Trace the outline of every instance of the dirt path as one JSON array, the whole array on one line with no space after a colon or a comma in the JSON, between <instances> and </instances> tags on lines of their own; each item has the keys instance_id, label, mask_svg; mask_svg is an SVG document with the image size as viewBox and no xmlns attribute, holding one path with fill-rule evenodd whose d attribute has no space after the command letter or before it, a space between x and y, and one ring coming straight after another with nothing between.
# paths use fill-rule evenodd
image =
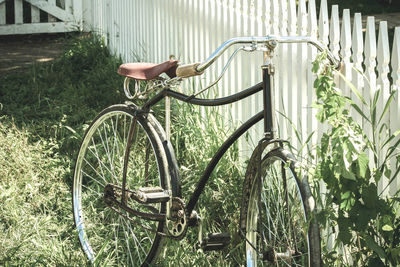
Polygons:
<instances>
[{"instance_id":1,"label":"dirt path","mask_svg":"<svg viewBox=\"0 0 400 267\"><path fill-rule=\"evenodd\" d=\"M18 72L27 70L32 65L35 63L50 61L59 55L62 51L66 40L63 34L50 34L48 35L35 35L13 36L4 36L0 37L0 76L6 75L13 72Z\"/></svg>"}]
</instances>

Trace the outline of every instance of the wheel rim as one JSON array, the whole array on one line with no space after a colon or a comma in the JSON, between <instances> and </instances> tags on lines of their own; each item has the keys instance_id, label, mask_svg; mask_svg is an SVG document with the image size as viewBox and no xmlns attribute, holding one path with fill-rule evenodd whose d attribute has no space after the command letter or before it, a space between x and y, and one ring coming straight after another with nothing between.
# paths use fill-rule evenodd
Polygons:
<instances>
[{"instance_id":1,"label":"wheel rim","mask_svg":"<svg viewBox=\"0 0 400 267\"><path fill-rule=\"evenodd\" d=\"M263 163L263 176L254 183L250 196L248 210L246 226L246 250L247 266L309 266L309 250L308 229L306 221L305 211L299 188L294 174L281 158L275 157L269 157ZM286 186L288 194L285 193L284 187L284 179L280 178L284 172L286 176Z\"/></svg>"},{"instance_id":2,"label":"wheel rim","mask_svg":"<svg viewBox=\"0 0 400 267\"><path fill-rule=\"evenodd\" d=\"M122 176L124 157L130 126L134 118L129 112L118 110L106 113L93 123L85 137L80 150L75 167L73 191L73 205L75 221L78 231L80 241L84 251L92 263L100 262L109 265L120 265L137 266L151 260L161 238L151 231L144 229L141 225L151 229L161 231L162 227L161 223L135 218L120 208L117 213L104 203L104 187L108 184L122 186ZM133 190L145 186L161 186L161 179L159 172L159 165L154 152L154 148L150 137L144 129L141 123L137 120L133 144L132 144L128 163L127 188ZM132 200L128 200L128 207L148 212L148 210L141 208ZM151 205L159 210L164 210L164 205L156 204ZM139 225L129 220L126 216L137 221Z\"/></svg>"}]
</instances>

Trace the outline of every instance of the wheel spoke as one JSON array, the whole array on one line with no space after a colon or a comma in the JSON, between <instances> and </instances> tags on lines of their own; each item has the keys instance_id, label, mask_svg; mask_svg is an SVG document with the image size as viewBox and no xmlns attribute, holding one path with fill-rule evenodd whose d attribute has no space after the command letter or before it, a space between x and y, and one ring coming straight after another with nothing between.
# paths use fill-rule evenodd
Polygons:
<instances>
[{"instance_id":1,"label":"wheel spoke","mask_svg":"<svg viewBox=\"0 0 400 267\"><path fill-rule=\"evenodd\" d=\"M261 181L257 180L251 188L250 197L248 204L248 209L246 227L246 254L248 266L314 266L314 261L319 267L320 263L320 258L312 259L313 263L309 263L309 248L319 251L320 245L319 243L308 244L308 224L305 223L306 217L306 213L301 196L300 190L300 186L303 186L299 181L294 170L287 161L284 155L278 149L272 151L263 160L262 165ZM259 173L254 175L259 178ZM313 227L317 227L314 223Z\"/></svg>"},{"instance_id":2,"label":"wheel spoke","mask_svg":"<svg viewBox=\"0 0 400 267\"><path fill-rule=\"evenodd\" d=\"M73 202L75 222L80 232L80 241L89 259L93 263L98 261L107 260L107 264L118 266L139 266L145 261L151 261L156 255L162 238L154 232L144 229L141 225L160 232L163 228L162 222L150 221L140 217L135 217L111 202L106 203L104 195L109 193L111 197L118 197L126 195L116 189L105 189L106 185L111 184L121 186L123 182L124 165L125 167L126 189L133 190L143 186L159 187L164 176L159 173L161 164L156 156L154 147L159 143L155 141L159 137L155 135L156 131L151 129L152 126L143 127L142 123L148 123L144 117L140 122L136 119L133 111L125 105L119 105L106 109L91 125L87 131L77 158L74 175ZM128 143L130 127L133 121L137 121L134 131L135 136L131 148L131 152L128 156L124 156ZM145 206L127 198L123 205L133 209L141 209ZM162 158L167 159L163 149L156 149ZM165 203L156 205L158 211L165 209ZM130 222L129 217L133 219L135 223Z\"/></svg>"}]
</instances>

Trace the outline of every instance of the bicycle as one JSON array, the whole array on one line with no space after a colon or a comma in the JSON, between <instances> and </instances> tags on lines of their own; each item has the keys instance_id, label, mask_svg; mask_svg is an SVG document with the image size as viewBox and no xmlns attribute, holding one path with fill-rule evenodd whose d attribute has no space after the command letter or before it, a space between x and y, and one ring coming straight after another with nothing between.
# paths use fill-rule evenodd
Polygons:
<instances>
[{"instance_id":1,"label":"bicycle","mask_svg":"<svg viewBox=\"0 0 400 267\"><path fill-rule=\"evenodd\" d=\"M253 152L248 164L243 184L242 205L240 211L240 223L238 230L245 241L246 266L282 265L299 266L321 266L321 251L319 229L315 216L315 205L307 179L298 172L298 161L283 147L287 141L275 137L272 85L273 77L272 53L279 43L310 43L321 51L326 49L321 43L309 37L287 37L267 36L263 37L240 37L227 40L205 62L178 66L178 61L170 60L161 64L141 63L122 64L117 72L125 76L124 89L127 98L142 98L147 100L140 107L130 102L111 106L105 109L93 120L84 137L75 164L73 187L73 206L74 218L82 248L91 263L95 264L104 256L111 265L147 266L155 262L164 238L183 239L189 227L201 224L200 218L195 209L198 200L220 158L235 141L259 121L264 121L264 133ZM210 161L187 203L182 198L179 169L169 137L169 101L171 97L191 104L205 106L220 106L239 101L260 91L263 91L263 110L245 122L223 143ZM213 86L222 76L235 54L242 50L247 52L262 51L266 62L262 65L263 82L227 97L212 99L197 98L198 94ZM172 89L183 79L202 74L229 46L241 44L230 57L221 74L212 85L192 95L186 95ZM203 250L218 250L230 243L229 233L213 233L204 238L200 233L199 241ZM166 98L166 132L154 116L150 108L159 102ZM136 84L133 96L129 84L131 80L152 82L144 89ZM339 61L327 50L328 57L333 65L339 66ZM149 99L145 99L150 89L158 91ZM169 78L161 78L161 73L166 73Z\"/></svg>"}]
</instances>

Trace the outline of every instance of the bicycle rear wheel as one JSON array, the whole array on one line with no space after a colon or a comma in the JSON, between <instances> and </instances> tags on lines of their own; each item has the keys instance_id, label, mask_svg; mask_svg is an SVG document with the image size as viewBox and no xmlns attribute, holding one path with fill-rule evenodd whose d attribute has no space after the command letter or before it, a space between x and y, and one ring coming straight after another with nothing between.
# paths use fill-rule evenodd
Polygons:
<instances>
[{"instance_id":1,"label":"bicycle rear wheel","mask_svg":"<svg viewBox=\"0 0 400 267\"><path fill-rule=\"evenodd\" d=\"M78 232L81 245L88 259L94 264L104 264L108 266L145 266L152 263L159 251L162 238L157 232L163 232L164 222L160 221L153 221L133 215L113 202L108 201L111 198L123 203L122 196L122 185L124 165L126 163L126 189L133 191L141 187L160 187L165 188L166 180L166 157L160 138L154 128L145 115L138 115L134 108L124 105L116 105L105 109L97 116L88 129L82 143L75 165L73 187L73 209L75 222ZM132 209L149 213L165 213L165 203L158 203L143 205L128 197L124 197L126 206ZM129 135L132 141L129 157L125 156L128 145Z\"/></svg>"},{"instance_id":2,"label":"bicycle rear wheel","mask_svg":"<svg viewBox=\"0 0 400 267\"><path fill-rule=\"evenodd\" d=\"M319 231L317 223L311 216L313 212L311 193L306 179L300 180L295 168L295 162L290 154L281 148L270 151L262 160L260 167L261 173L255 172L252 180L247 209L246 224L246 258L247 266L321 266Z\"/></svg>"}]
</instances>

